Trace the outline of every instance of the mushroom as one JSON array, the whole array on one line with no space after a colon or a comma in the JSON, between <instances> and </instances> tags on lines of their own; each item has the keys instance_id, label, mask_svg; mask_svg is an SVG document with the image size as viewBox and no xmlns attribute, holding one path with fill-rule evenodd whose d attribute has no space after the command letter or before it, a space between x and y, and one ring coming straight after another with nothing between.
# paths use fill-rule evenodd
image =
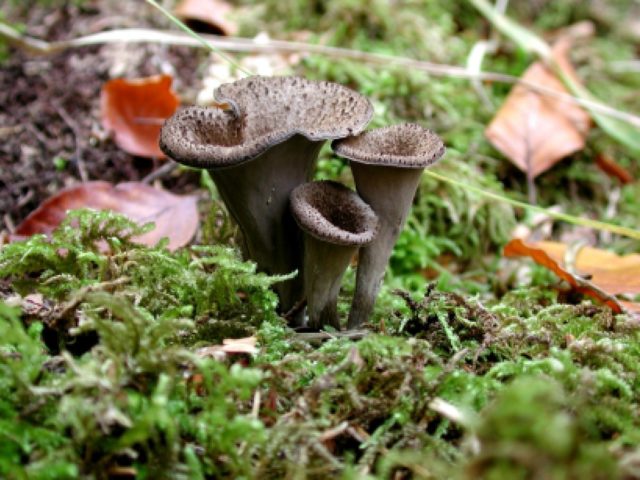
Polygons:
<instances>
[{"instance_id":1,"label":"mushroom","mask_svg":"<svg viewBox=\"0 0 640 480\"><path fill-rule=\"evenodd\" d=\"M376 236L378 219L372 209L353 191L339 183L331 181L320 181L303 184L294 189L291 195L291 208L295 219L304 234L304 289L309 318L308 326L314 329L320 329L327 324L339 330L340 326L337 308L337 299L343 275L350 261L360 246L369 243Z\"/></svg>"},{"instance_id":2,"label":"mushroom","mask_svg":"<svg viewBox=\"0 0 640 480\"><path fill-rule=\"evenodd\" d=\"M349 159L357 191L364 201L370 205L378 216L380 222L379 233L371 243L360 250L356 282L356 287L348 322L348 328L356 328L368 319L373 310L378 292L385 273L386 266L398 236L404 224L416 191L423 169L439 160L446 151L442 141L435 133L416 124L402 124L368 131L356 136L334 141L331 148L340 156Z\"/></svg>"},{"instance_id":3,"label":"mushroom","mask_svg":"<svg viewBox=\"0 0 640 480\"><path fill-rule=\"evenodd\" d=\"M288 209L289 195L294 188L309 179L320 148L325 141L359 133L370 121L373 111L370 102L355 91L334 83L313 81L297 77L266 77L254 76L219 86L214 95L224 108L191 107L180 110L165 122L161 132L160 147L167 156L185 165L208 169L228 210L239 226L243 236L245 256L255 261L261 271L274 275L288 274L301 268L300 233ZM279 283L275 287L280 299L279 309L283 313L290 311L302 297L303 285L299 274L294 280ZM299 323L303 315L298 315L291 323Z\"/></svg>"}]
</instances>

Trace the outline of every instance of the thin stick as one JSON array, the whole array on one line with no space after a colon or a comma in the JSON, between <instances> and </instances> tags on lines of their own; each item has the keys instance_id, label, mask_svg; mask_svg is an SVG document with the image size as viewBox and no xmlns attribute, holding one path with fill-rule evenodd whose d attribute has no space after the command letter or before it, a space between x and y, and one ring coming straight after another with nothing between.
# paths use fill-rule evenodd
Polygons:
<instances>
[{"instance_id":1,"label":"thin stick","mask_svg":"<svg viewBox=\"0 0 640 480\"><path fill-rule=\"evenodd\" d=\"M306 53L317 54L335 58L344 58L379 66L384 68L397 67L422 71L431 75L470 80L479 80L521 85L535 92L564 101L578 104L591 110L621 120L640 129L640 116L621 111L593 100L579 98L511 75L493 72L474 72L464 67L421 61L409 58L313 44L275 40L257 40L239 37L221 37L213 35L199 35L197 39L183 33L146 29L123 29L106 31L73 39L53 42L45 42L22 34L6 24L0 23L0 36L13 45L34 54L52 54L71 48L108 43L156 43L195 47L200 47L206 44L207 48L213 47L223 51L241 53Z\"/></svg>"},{"instance_id":2,"label":"thin stick","mask_svg":"<svg viewBox=\"0 0 640 480\"><path fill-rule=\"evenodd\" d=\"M239 70L247 75L253 75L253 73L243 67L232 59L232 58L225 54L218 48L209 43L184 24L184 23L163 7L154 0L144 0L149 4L160 11L164 15L168 18L181 29L203 46L226 61Z\"/></svg>"},{"instance_id":3,"label":"thin stick","mask_svg":"<svg viewBox=\"0 0 640 480\"><path fill-rule=\"evenodd\" d=\"M89 179L86 167L82 155L82 147L80 142L81 134L79 126L73 119L62 105L54 101L54 106L57 112L73 133L75 146L75 158L78 172L82 182L86 183Z\"/></svg>"},{"instance_id":4,"label":"thin stick","mask_svg":"<svg viewBox=\"0 0 640 480\"><path fill-rule=\"evenodd\" d=\"M144 184L149 184L156 180L165 176L171 173L177 168L179 164L175 162L171 161L166 163L157 169L151 172L140 181Z\"/></svg>"}]
</instances>

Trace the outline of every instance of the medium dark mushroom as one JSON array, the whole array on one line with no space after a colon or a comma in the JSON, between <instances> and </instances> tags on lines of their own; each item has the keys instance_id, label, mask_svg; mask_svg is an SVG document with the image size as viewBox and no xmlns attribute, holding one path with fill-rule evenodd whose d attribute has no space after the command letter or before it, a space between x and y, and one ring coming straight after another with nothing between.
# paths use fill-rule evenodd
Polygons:
<instances>
[{"instance_id":1,"label":"medium dark mushroom","mask_svg":"<svg viewBox=\"0 0 640 480\"><path fill-rule=\"evenodd\" d=\"M219 87L215 92L217 101L228 104L229 109L190 107L179 111L166 121L161 131L160 148L171 158L186 165L208 169L229 211L238 224L243 234L245 255L256 262L260 270L270 274L287 274L301 268L300 234L288 209L289 196L292 190L309 179L319 151L324 141L358 133L367 125L372 115L372 106L367 99L354 91L334 83L313 81L296 77L250 77ZM284 313L290 310L302 296L302 278L275 285L280 299L280 311Z\"/></svg>"},{"instance_id":2,"label":"medium dark mushroom","mask_svg":"<svg viewBox=\"0 0 640 480\"><path fill-rule=\"evenodd\" d=\"M343 275L350 261L359 247L368 243L376 236L378 219L371 208L353 191L341 184L331 181L322 181L304 184L294 189L291 195L291 207L293 215L299 226L305 233L304 246L304 288L309 318L308 326L318 330L327 324L339 330L340 326L337 308L337 299Z\"/></svg>"},{"instance_id":3,"label":"medium dark mushroom","mask_svg":"<svg viewBox=\"0 0 640 480\"><path fill-rule=\"evenodd\" d=\"M348 321L348 328L356 328L368 319L373 310L378 292L393 248L405 221L415 194L423 169L440 159L446 150L442 141L435 133L416 124L403 124L368 131L356 136L334 141L332 147L337 154L350 160L357 191L364 201L368 203L378 215L380 223L379 232L374 241L360 250L355 293Z\"/></svg>"}]
</instances>

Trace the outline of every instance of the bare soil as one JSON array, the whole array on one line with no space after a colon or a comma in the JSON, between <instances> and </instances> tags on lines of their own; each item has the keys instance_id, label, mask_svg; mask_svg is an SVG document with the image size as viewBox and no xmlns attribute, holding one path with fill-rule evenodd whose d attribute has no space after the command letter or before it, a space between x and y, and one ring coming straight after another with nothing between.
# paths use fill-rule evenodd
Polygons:
<instances>
[{"instance_id":1,"label":"bare soil","mask_svg":"<svg viewBox=\"0 0 640 480\"><path fill-rule=\"evenodd\" d=\"M100 179L115 182L139 180L162 165L165 160L136 158L119 149L100 123L100 91L104 82L114 77L136 78L164 73L174 76L173 86L186 103L198 87L197 68L204 58L202 52L190 48L125 43L77 49L46 57L35 57L12 49L8 59L0 64L0 199L0 231L10 231L45 199L64 187L84 181ZM5 16L6 21L26 24L26 34L48 41L88 34L108 28L159 26L155 17L137 2L100 2L84 2L82 7L47 8L37 5L16 7ZM165 187L177 192L193 190L197 183L196 174L182 174L163 179Z\"/></svg>"}]
</instances>

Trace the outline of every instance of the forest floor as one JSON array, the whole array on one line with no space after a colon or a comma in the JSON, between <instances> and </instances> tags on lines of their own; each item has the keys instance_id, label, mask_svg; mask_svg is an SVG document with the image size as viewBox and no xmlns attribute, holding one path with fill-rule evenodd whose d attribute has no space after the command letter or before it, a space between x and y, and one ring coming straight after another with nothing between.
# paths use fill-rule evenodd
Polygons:
<instances>
[{"instance_id":1,"label":"forest floor","mask_svg":"<svg viewBox=\"0 0 640 480\"><path fill-rule=\"evenodd\" d=\"M550 45L570 39L571 45L560 61L572 63L572 72L616 118L631 114L611 127L596 114L527 89L515 107L505 107L514 85L540 57L480 10L483 1L348 2L240 1L231 3L228 22L207 28L248 38L270 38L393 56L386 65L346 57L334 51L232 54L242 68L264 75L293 74L345 84L370 98L375 114L369 128L414 121L439 133L448 149L441 163L424 174L405 227L395 247L373 317L358 332L295 332L279 317L272 286L283 279L269 277L241 258L236 232L209 176L195 169L175 168L160 156L130 153L104 121L104 87L114 78L145 79L166 75L181 105L210 102L213 86L240 78L242 72L206 49L152 42L95 44L37 55L0 38L0 475L4 478L469 478L640 478L640 180L638 113L640 109L640 5L632 0L507 2L506 16ZM55 42L128 27L177 32L176 26L146 2L72 1L7 2L0 20L28 37ZM100 187L95 181L129 184L135 193L166 201L158 192L169 192L195 228L175 249L172 229L151 205L118 205L111 211L78 210L65 218L65 209L96 206L82 200ZM314 178L338 180L353 187L350 168L326 146L321 152ZM345 321L355 286L355 262L345 275L338 306ZM480 71L512 76L481 81L463 77ZM160 235L141 225L151 219L170 239L155 245ZM152 215L129 219L116 213L138 208ZM432 63L393 67L399 56ZM198 8L224 9L222 0L203 0ZM539 73L532 81L562 89Z\"/></svg>"}]
</instances>

